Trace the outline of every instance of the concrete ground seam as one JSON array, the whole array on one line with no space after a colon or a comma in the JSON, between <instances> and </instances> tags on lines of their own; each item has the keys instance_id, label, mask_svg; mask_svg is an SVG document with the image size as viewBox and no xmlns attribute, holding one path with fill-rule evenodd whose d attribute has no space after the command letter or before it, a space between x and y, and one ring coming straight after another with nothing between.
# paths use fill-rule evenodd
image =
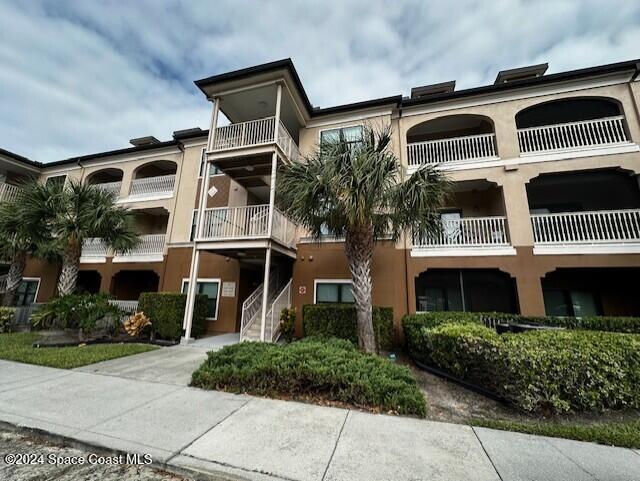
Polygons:
<instances>
[{"instance_id":1,"label":"concrete ground seam","mask_svg":"<svg viewBox=\"0 0 640 481\"><path fill-rule=\"evenodd\" d=\"M324 481L338 446L340 440L342 436L343 431L348 419L351 414L351 409L349 409L346 414L337 437L330 457L324 471L321 481Z\"/></svg>"}]
</instances>

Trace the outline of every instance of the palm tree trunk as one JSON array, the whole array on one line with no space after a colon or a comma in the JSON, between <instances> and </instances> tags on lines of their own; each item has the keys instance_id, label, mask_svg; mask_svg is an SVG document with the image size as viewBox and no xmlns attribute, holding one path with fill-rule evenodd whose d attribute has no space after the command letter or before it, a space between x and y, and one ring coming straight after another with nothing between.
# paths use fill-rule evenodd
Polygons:
<instances>
[{"instance_id":1,"label":"palm tree trunk","mask_svg":"<svg viewBox=\"0 0 640 481\"><path fill-rule=\"evenodd\" d=\"M72 294L76 288L79 269L81 250L80 243L75 241L70 241L62 256L62 267L57 287L58 293L61 296Z\"/></svg>"},{"instance_id":2,"label":"palm tree trunk","mask_svg":"<svg viewBox=\"0 0 640 481\"><path fill-rule=\"evenodd\" d=\"M14 255L12 259L9 271L7 275L7 281L6 290L3 297L3 305L8 306L13 306L16 292L22 280L26 264L26 252L19 252Z\"/></svg>"},{"instance_id":3,"label":"palm tree trunk","mask_svg":"<svg viewBox=\"0 0 640 481\"><path fill-rule=\"evenodd\" d=\"M373 353L377 352L372 317L372 293L371 262L374 247L373 228L365 228L360 230L347 233L345 241L345 250L351 272L353 289L357 314L357 324L358 346L366 352Z\"/></svg>"}]
</instances>

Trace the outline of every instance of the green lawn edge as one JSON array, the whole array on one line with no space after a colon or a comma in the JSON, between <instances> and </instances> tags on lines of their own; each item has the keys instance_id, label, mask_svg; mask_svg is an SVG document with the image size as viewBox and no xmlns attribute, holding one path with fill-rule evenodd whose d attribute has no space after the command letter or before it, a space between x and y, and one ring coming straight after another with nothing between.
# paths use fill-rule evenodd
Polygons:
<instances>
[{"instance_id":1,"label":"green lawn edge","mask_svg":"<svg viewBox=\"0 0 640 481\"><path fill-rule=\"evenodd\" d=\"M146 344L125 343L117 344L96 344L83 346L35 348L31 346L40 336L36 333L9 333L0 335L0 359L55 368L70 369L150 351L157 349L157 346Z\"/></svg>"},{"instance_id":2,"label":"green lawn edge","mask_svg":"<svg viewBox=\"0 0 640 481\"><path fill-rule=\"evenodd\" d=\"M640 419L636 420L608 422L589 424L572 424L549 421L544 423L538 422L524 422L484 419L473 419L467 423L473 426L537 435L597 443L612 446L636 449L640 449Z\"/></svg>"}]
</instances>

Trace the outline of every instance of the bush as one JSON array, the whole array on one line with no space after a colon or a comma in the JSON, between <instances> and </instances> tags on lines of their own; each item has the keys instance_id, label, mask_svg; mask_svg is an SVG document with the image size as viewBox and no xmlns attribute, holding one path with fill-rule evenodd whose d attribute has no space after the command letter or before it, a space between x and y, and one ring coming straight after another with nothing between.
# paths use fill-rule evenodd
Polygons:
<instances>
[{"instance_id":1,"label":"bush","mask_svg":"<svg viewBox=\"0 0 640 481\"><path fill-rule=\"evenodd\" d=\"M109 328L113 327L118 319L120 314L117 307L109 303L109 296L105 294L72 294L64 296L53 298L31 315L31 320L34 327L45 329L51 328L70 329L81 329L86 332L90 332L96 328L98 321L109 318Z\"/></svg>"},{"instance_id":2,"label":"bush","mask_svg":"<svg viewBox=\"0 0 640 481\"><path fill-rule=\"evenodd\" d=\"M129 317L124 323L124 328L129 336L134 337L141 335L147 328L151 326L151 323L148 317L142 312L136 312Z\"/></svg>"},{"instance_id":3,"label":"bush","mask_svg":"<svg viewBox=\"0 0 640 481\"><path fill-rule=\"evenodd\" d=\"M142 293L139 298L138 311L142 312L151 320L153 332L158 336L165 339L178 340L183 334L183 324L187 295L179 293L150 292L148 293ZM207 295L197 294L195 300L192 329L192 334L195 338L203 334L206 329Z\"/></svg>"},{"instance_id":4,"label":"bush","mask_svg":"<svg viewBox=\"0 0 640 481\"><path fill-rule=\"evenodd\" d=\"M0 333L7 333L12 331L15 313L15 308L7 307L0 307Z\"/></svg>"},{"instance_id":5,"label":"bush","mask_svg":"<svg viewBox=\"0 0 640 481\"><path fill-rule=\"evenodd\" d=\"M294 307L282 309L280 317L280 326L281 332L284 338L288 342L292 342L295 337L295 330L296 308Z\"/></svg>"},{"instance_id":6,"label":"bush","mask_svg":"<svg viewBox=\"0 0 640 481\"><path fill-rule=\"evenodd\" d=\"M304 336L320 336L341 338L357 343L356 307L352 304L316 304L303 306L303 326ZM392 307L382 307L374 306L372 314L374 332L378 348L382 350L390 350L394 345L393 311Z\"/></svg>"},{"instance_id":7,"label":"bush","mask_svg":"<svg viewBox=\"0 0 640 481\"><path fill-rule=\"evenodd\" d=\"M404 316L403 325L408 321L412 326L417 322L424 326L431 327L447 322L474 322L483 324L487 320L491 320L506 323L512 323L562 327L569 329L630 333L640 333L640 318L634 317L598 316L577 318L573 317L531 316L525 316L509 313L487 312L429 312Z\"/></svg>"},{"instance_id":8,"label":"bush","mask_svg":"<svg viewBox=\"0 0 640 481\"><path fill-rule=\"evenodd\" d=\"M225 347L220 351L208 353L208 358L192 376L192 385L208 389L224 390L238 393L243 392L265 396L334 401L385 412L425 416L426 407L424 398L408 368L397 365L383 358L359 352L350 341L339 339L308 338L286 345L247 342Z\"/></svg>"},{"instance_id":9,"label":"bush","mask_svg":"<svg viewBox=\"0 0 640 481\"><path fill-rule=\"evenodd\" d=\"M474 323L446 323L432 327L421 326L413 318L405 318L405 334L410 355L420 362L435 366L463 379L491 390L525 411L536 412L597 411L620 408L640 408L640 391L637 387L640 380L640 336L615 333L580 331L534 331L521 334L498 334L493 330Z\"/></svg>"}]
</instances>

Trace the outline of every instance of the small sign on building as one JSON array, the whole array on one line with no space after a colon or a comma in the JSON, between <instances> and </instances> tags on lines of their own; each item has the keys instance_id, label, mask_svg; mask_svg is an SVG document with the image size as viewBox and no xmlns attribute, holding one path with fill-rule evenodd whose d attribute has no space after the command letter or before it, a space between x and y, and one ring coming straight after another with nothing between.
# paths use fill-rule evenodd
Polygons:
<instances>
[{"instance_id":1,"label":"small sign on building","mask_svg":"<svg viewBox=\"0 0 640 481\"><path fill-rule=\"evenodd\" d=\"M236 283L234 282L223 282L222 287L222 297L235 297L236 287Z\"/></svg>"},{"instance_id":2,"label":"small sign on building","mask_svg":"<svg viewBox=\"0 0 640 481\"><path fill-rule=\"evenodd\" d=\"M305 295L306 293L306 286L301 285L298 289L298 293L301 295Z\"/></svg>"}]
</instances>

